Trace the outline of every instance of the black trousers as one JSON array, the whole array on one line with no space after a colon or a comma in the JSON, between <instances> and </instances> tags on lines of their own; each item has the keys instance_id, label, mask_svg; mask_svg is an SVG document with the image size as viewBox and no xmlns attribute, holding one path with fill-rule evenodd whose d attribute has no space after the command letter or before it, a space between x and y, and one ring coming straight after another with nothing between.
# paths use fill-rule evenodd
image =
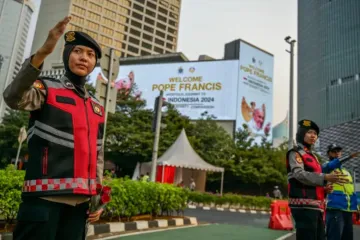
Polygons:
<instances>
[{"instance_id":1,"label":"black trousers","mask_svg":"<svg viewBox=\"0 0 360 240\"><path fill-rule=\"evenodd\" d=\"M351 212L347 212L339 210L326 209L326 226L327 240L353 240L353 226L352 217L353 213Z\"/></svg>"},{"instance_id":2,"label":"black trousers","mask_svg":"<svg viewBox=\"0 0 360 240\"><path fill-rule=\"evenodd\" d=\"M17 218L17 223L13 235L13 240L85 240L85 226L88 216L87 211L89 207L89 203L88 202L73 206L65 204L48 201L37 197L28 197L23 199L23 201L20 206Z\"/></svg>"},{"instance_id":3,"label":"black trousers","mask_svg":"<svg viewBox=\"0 0 360 240\"><path fill-rule=\"evenodd\" d=\"M325 226L323 218L323 214L322 212L318 210L304 209L299 208L297 209L294 208L290 210L295 221L296 235L296 239L299 240L325 240Z\"/></svg>"}]
</instances>

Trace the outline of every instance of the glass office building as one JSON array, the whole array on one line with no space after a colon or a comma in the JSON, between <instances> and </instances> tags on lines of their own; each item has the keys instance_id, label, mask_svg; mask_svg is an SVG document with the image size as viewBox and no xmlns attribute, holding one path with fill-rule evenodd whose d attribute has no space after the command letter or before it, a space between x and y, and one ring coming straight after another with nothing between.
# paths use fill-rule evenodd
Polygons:
<instances>
[{"instance_id":1,"label":"glass office building","mask_svg":"<svg viewBox=\"0 0 360 240\"><path fill-rule=\"evenodd\" d=\"M321 128L325 128L360 118L360 35L360 0L320 0L316 1L312 0L298 0L298 119L309 118L318 123Z\"/></svg>"}]
</instances>

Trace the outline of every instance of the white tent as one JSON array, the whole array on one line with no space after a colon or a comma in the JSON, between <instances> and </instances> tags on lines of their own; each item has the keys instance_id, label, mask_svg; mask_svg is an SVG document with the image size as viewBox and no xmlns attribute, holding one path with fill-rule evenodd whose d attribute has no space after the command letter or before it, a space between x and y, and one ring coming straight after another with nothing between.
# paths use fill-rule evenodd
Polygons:
<instances>
[{"instance_id":1,"label":"white tent","mask_svg":"<svg viewBox=\"0 0 360 240\"><path fill-rule=\"evenodd\" d=\"M192 147L187 137L185 130L183 129L177 139L167 151L158 159L157 164L159 166L171 166L176 167L175 182L181 182L183 177L191 175L191 177L195 179L196 185L201 184L205 187L206 172L222 172L221 182L221 186L220 193L222 194L223 190L224 168L214 166L204 161L195 151ZM141 164L140 169L136 169L137 174L148 172L151 167L151 163ZM135 172L133 179L136 179ZM184 180L186 182L189 178Z\"/></svg>"}]
</instances>

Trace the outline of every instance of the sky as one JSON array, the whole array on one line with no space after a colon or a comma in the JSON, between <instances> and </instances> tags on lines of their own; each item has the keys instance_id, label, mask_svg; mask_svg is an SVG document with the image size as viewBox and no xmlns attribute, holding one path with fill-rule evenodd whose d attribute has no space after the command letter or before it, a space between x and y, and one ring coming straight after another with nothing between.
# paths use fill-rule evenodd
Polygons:
<instances>
[{"instance_id":1,"label":"sky","mask_svg":"<svg viewBox=\"0 0 360 240\"><path fill-rule=\"evenodd\" d=\"M224 44L240 38L250 43L273 54L274 58L273 115L273 125L282 121L286 116L289 106L289 81L290 55L285 51L290 46L283 40L287 36L297 39L297 0L182 0L178 45L177 51L182 52L191 60L197 60L199 55L205 54L215 58L223 58L224 52ZM39 7L42 0L32 0L37 8L34 14L33 20L30 27L32 33L29 37L32 41ZM28 44L27 54L24 55L30 56L31 44ZM294 91L294 97L295 99L294 106L296 110L296 91ZM296 82L296 66L295 68L294 78ZM295 50L295 60L296 58L296 48ZM296 119L296 111L294 119Z\"/></svg>"},{"instance_id":2,"label":"sky","mask_svg":"<svg viewBox=\"0 0 360 240\"><path fill-rule=\"evenodd\" d=\"M289 86L290 54L285 51L290 46L283 40L287 36L297 39L297 0L186 0L182 0L182 4L180 16L180 24L178 44L178 51L183 53L191 60L196 60L200 54L205 54L215 58L223 58L225 44L239 38L251 43L256 46L269 52L274 55L274 70L273 103L274 107L273 120L273 125L282 121L286 116L289 106ZM296 71L293 78L296 79ZM296 106L296 97L294 106Z\"/></svg>"}]
</instances>

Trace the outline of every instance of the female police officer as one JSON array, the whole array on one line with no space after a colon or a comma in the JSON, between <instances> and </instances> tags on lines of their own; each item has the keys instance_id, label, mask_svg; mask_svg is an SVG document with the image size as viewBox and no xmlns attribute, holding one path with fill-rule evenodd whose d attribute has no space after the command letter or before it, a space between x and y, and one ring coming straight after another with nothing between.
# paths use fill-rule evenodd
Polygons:
<instances>
[{"instance_id":1,"label":"female police officer","mask_svg":"<svg viewBox=\"0 0 360 240\"><path fill-rule=\"evenodd\" d=\"M321 166L318 160L311 149L317 139L319 132L319 128L314 122L305 119L300 121L296 137L297 145L294 149L289 150L287 154L287 161L286 161L288 177L289 203L293 217L295 221L296 231L296 240L321 240L325 239L325 230L323 218L323 213L325 205L324 197L325 193L324 188L326 181L333 182L337 182L341 183L345 181L343 175L329 174L323 174Z\"/></svg>"}]
</instances>

